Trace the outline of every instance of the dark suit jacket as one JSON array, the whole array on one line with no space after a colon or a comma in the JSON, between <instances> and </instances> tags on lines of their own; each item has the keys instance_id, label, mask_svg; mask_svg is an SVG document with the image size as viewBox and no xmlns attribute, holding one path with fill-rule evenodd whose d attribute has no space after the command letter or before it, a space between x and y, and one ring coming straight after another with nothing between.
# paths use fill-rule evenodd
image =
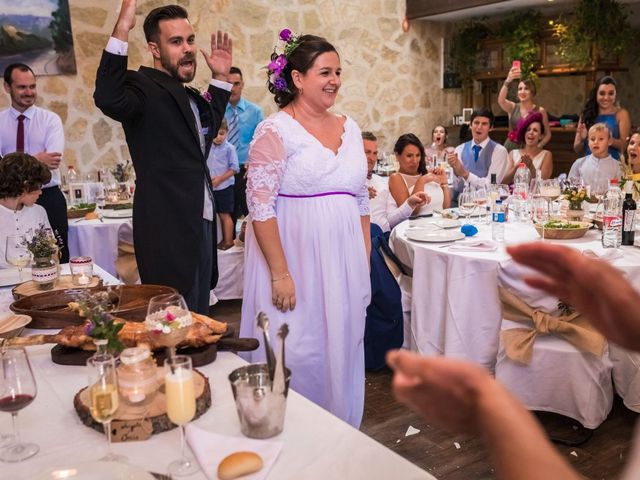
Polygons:
<instances>
[{"instance_id":1,"label":"dark suit jacket","mask_svg":"<svg viewBox=\"0 0 640 480\"><path fill-rule=\"evenodd\" d=\"M202 222L205 182L210 186L210 177L206 162L208 151L220 125L230 93L210 85L208 90L213 100L209 104L199 95L195 95L205 136L205 155L201 149L194 116L183 84L160 70L142 67L136 72L127 70L127 57L111 54L105 51L98 68L94 98L96 105L108 116L122 123L136 174L136 185L133 222L135 251L142 282L172 286L184 294L192 287L202 239ZM216 286L218 274L214 241L212 245L214 264L211 286Z\"/></svg>"}]
</instances>

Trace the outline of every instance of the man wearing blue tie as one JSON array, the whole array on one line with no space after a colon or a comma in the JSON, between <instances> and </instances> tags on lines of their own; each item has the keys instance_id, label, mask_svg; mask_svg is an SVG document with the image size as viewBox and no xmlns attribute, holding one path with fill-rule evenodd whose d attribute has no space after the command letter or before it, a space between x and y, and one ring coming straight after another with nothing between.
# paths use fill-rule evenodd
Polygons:
<instances>
[{"instance_id":1,"label":"man wearing blue tie","mask_svg":"<svg viewBox=\"0 0 640 480\"><path fill-rule=\"evenodd\" d=\"M472 140L457 146L454 153L448 155L447 159L456 177L453 182L454 200L462 192L465 182L475 187L487 186L490 182L491 175L496 174L497 183L501 183L503 177L509 169L508 152L504 147L490 138L489 133L493 127L494 115L488 108L480 108L472 112L470 129L472 134Z\"/></svg>"},{"instance_id":2,"label":"man wearing blue tie","mask_svg":"<svg viewBox=\"0 0 640 480\"><path fill-rule=\"evenodd\" d=\"M249 145L256 127L264 118L263 112L259 106L245 99L242 95L244 84L242 73L238 67L233 66L230 70L229 81L232 85L231 94L226 108L225 115L229 129L227 139L229 143L233 144L236 148L240 169L239 173L235 175L235 207L232 216L234 227L234 239L235 237L235 225L238 218L248 214L246 199L246 162L248 154Z\"/></svg>"}]
</instances>

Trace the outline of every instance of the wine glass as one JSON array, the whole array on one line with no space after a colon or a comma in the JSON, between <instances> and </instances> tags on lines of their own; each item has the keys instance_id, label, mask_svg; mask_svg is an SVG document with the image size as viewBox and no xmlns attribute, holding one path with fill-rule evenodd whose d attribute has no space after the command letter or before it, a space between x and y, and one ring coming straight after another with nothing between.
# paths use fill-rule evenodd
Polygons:
<instances>
[{"instance_id":1,"label":"wine glass","mask_svg":"<svg viewBox=\"0 0 640 480\"><path fill-rule=\"evenodd\" d=\"M109 461L122 461L127 459L123 456L113 453L111 449L111 421L115 416L119 406L119 401L115 359L111 354L105 353L98 353L87 359L86 363L88 372L88 389L90 412L94 420L102 424L107 438L107 454L100 460Z\"/></svg>"},{"instance_id":2,"label":"wine glass","mask_svg":"<svg viewBox=\"0 0 640 480\"><path fill-rule=\"evenodd\" d=\"M466 224L470 224L470 215L475 211L476 205L474 201L474 195L469 189L464 189L462 193L459 195L458 202L458 209L460 213L466 217Z\"/></svg>"},{"instance_id":3,"label":"wine glass","mask_svg":"<svg viewBox=\"0 0 640 480\"><path fill-rule=\"evenodd\" d=\"M541 182L540 191L540 196L544 198L547 202L548 219L551 220L551 202L557 199L561 194L561 190L560 185L557 179L546 179Z\"/></svg>"},{"instance_id":4,"label":"wine glass","mask_svg":"<svg viewBox=\"0 0 640 480\"><path fill-rule=\"evenodd\" d=\"M184 355L177 355L166 359L165 364L165 391L168 417L172 422L180 427L181 439L181 458L170 463L168 467L168 473L172 476L185 476L193 474L199 470L198 464L186 456L185 449L185 425L194 417L196 410L196 404L194 380L191 358Z\"/></svg>"},{"instance_id":5,"label":"wine glass","mask_svg":"<svg viewBox=\"0 0 640 480\"><path fill-rule=\"evenodd\" d=\"M39 451L39 447L33 443L21 443L17 419L18 411L30 404L34 399L37 393L36 382L25 349L12 347L0 351L0 410L11 413L14 437L12 442L0 451L0 460L7 462L18 462L31 457Z\"/></svg>"},{"instance_id":6,"label":"wine glass","mask_svg":"<svg viewBox=\"0 0 640 480\"><path fill-rule=\"evenodd\" d=\"M175 356L175 348L179 343L185 339L192 321L192 317L190 312L182 295L175 293L163 294L152 297L149 303L145 320L146 327L151 333L153 340L159 345L167 347L168 351L169 357Z\"/></svg>"},{"instance_id":7,"label":"wine glass","mask_svg":"<svg viewBox=\"0 0 640 480\"><path fill-rule=\"evenodd\" d=\"M486 187L479 187L474 191L473 202L477 207L479 211L479 216L478 223L481 224L486 223L487 216L486 214L487 212L486 207L488 200L488 193Z\"/></svg>"},{"instance_id":8,"label":"wine glass","mask_svg":"<svg viewBox=\"0 0 640 480\"><path fill-rule=\"evenodd\" d=\"M540 197L536 198L531 198L531 215L533 223L541 225L542 233L541 237L544 241L544 226L547 219L547 207L546 200Z\"/></svg>"},{"instance_id":9,"label":"wine glass","mask_svg":"<svg viewBox=\"0 0 640 480\"><path fill-rule=\"evenodd\" d=\"M22 282L22 269L29 264L31 257L26 245L26 237L23 235L10 235L6 237L5 259L7 263L16 267L17 267L19 275L19 281Z\"/></svg>"}]
</instances>

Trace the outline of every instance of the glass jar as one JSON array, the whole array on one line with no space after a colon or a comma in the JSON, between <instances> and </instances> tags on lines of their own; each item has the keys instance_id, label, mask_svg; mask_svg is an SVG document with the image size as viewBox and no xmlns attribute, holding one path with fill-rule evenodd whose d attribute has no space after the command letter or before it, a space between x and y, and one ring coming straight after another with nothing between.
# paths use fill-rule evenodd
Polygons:
<instances>
[{"instance_id":1,"label":"glass jar","mask_svg":"<svg viewBox=\"0 0 640 480\"><path fill-rule=\"evenodd\" d=\"M58 277L58 264L51 255L47 257L35 257L32 266L32 280L40 290L50 290L54 287Z\"/></svg>"},{"instance_id":2,"label":"glass jar","mask_svg":"<svg viewBox=\"0 0 640 480\"><path fill-rule=\"evenodd\" d=\"M151 356L151 351L145 348L134 347L124 349L120 355L120 364L118 367L118 386L120 394L125 402L132 405L141 405L149 403L152 401L159 387L156 372L157 368L154 360Z\"/></svg>"},{"instance_id":3,"label":"glass jar","mask_svg":"<svg viewBox=\"0 0 640 480\"><path fill-rule=\"evenodd\" d=\"M91 284L93 276L93 263L91 257L85 256L83 257L72 257L69 262L73 285L87 287Z\"/></svg>"}]
</instances>

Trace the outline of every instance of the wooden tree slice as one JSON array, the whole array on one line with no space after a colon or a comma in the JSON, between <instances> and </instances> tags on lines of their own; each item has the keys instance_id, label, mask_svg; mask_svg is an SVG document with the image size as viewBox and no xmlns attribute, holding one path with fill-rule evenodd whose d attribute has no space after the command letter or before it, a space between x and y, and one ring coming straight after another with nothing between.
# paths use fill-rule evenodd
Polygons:
<instances>
[{"instance_id":1,"label":"wooden tree slice","mask_svg":"<svg viewBox=\"0 0 640 480\"><path fill-rule=\"evenodd\" d=\"M71 275L60 275L55 285L52 289L46 291L51 292L49 291L72 289L76 289L88 287L94 287L101 286L103 282L101 278L96 275L92 276L92 280L88 285L82 286L73 285ZM24 297L45 292L45 291L40 289L34 281L27 281L16 286L12 289L12 293L15 300L18 300Z\"/></svg>"},{"instance_id":2,"label":"wooden tree slice","mask_svg":"<svg viewBox=\"0 0 640 480\"><path fill-rule=\"evenodd\" d=\"M178 427L170 421L166 413L166 399L164 391L164 383L151 402L143 406L133 406L125 403L120 396L120 405L116 416L112 421L112 441L116 442L121 441L144 440L152 435L173 429ZM194 378L196 398L196 411L194 419L199 417L211 407L211 392L208 378L198 370L194 369ZM83 424L100 432L104 431L103 425L95 421L91 415L89 406L90 402L87 388L85 387L74 396L74 408Z\"/></svg>"}]
</instances>

